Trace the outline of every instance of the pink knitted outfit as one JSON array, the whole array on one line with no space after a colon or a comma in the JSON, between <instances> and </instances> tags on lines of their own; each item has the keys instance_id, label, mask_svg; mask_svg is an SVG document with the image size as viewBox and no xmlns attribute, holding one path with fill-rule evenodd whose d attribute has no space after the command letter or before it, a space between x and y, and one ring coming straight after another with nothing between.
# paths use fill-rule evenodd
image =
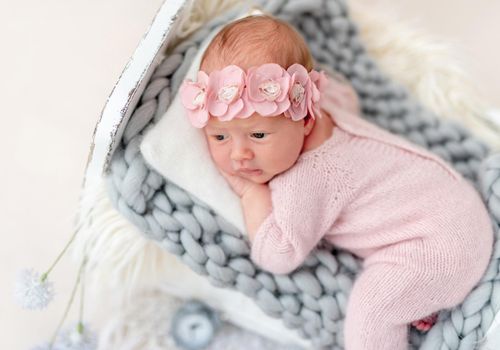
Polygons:
<instances>
[{"instance_id":1,"label":"pink knitted outfit","mask_svg":"<svg viewBox=\"0 0 500 350\"><path fill-rule=\"evenodd\" d=\"M329 89L322 95L322 108L331 115L336 125L330 138L317 148L301 154L295 165L269 182L272 199L273 211L261 225L252 243L251 258L256 264L273 273L286 274L297 268L322 239L363 258L363 269L356 279L349 297L344 328L344 341L346 350L400 350L408 348L408 324L440 310L453 307L462 301L482 277L489 262L493 243L492 223L480 196L470 183L445 162L428 151L380 128L340 106L335 96L335 89Z\"/></svg>"}]
</instances>

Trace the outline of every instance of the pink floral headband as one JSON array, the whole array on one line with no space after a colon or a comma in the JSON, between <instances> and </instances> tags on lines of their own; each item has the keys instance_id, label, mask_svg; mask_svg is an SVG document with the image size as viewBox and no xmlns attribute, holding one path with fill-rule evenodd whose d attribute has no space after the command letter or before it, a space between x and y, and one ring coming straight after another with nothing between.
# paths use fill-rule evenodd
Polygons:
<instances>
[{"instance_id":1,"label":"pink floral headband","mask_svg":"<svg viewBox=\"0 0 500 350\"><path fill-rule=\"evenodd\" d=\"M276 63L267 63L262 65L249 68L247 73L236 65L231 65L207 75L204 71L198 71L196 82L185 78L180 88L181 100L192 125L198 128L203 128L207 123L211 115L222 121L228 121L234 118L249 118L255 111L263 116L276 116L284 113L285 117L290 118L295 121L305 118L308 112L313 119L321 115L319 109L320 95L326 85L327 80L324 71L318 72L314 70L308 73L305 67L297 63L292 65L286 70Z\"/></svg>"}]
</instances>

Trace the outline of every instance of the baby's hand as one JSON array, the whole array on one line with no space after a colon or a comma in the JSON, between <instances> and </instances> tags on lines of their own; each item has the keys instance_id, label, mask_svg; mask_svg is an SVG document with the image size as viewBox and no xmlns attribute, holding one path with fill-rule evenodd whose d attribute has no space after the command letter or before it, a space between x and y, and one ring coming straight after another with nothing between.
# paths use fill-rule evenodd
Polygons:
<instances>
[{"instance_id":1,"label":"baby's hand","mask_svg":"<svg viewBox=\"0 0 500 350\"><path fill-rule=\"evenodd\" d=\"M269 187L267 184L259 184L238 176L226 173L219 169L221 173L228 182L233 190L240 198L246 227L248 236L252 243L259 228L272 211L272 206L271 195Z\"/></svg>"},{"instance_id":2,"label":"baby's hand","mask_svg":"<svg viewBox=\"0 0 500 350\"><path fill-rule=\"evenodd\" d=\"M230 185L233 191L241 198L246 194L247 194L254 188L258 187L260 185L251 181L235 175L232 175L221 170L220 171L222 175L223 175Z\"/></svg>"}]
</instances>

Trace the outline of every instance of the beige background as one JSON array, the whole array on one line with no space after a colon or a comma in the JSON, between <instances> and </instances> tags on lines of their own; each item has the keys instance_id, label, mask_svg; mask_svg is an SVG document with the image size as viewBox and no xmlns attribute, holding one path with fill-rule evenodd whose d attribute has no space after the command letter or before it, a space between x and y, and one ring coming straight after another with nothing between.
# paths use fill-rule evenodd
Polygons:
<instances>
[{"instance_id":1,"label":"beige background","mask_svg":"<svg viewBox=\"0 0 500 350\"><path fill-rule=\"evenodd\" d=\"M1 199L0 216L2 239L0 246L0 349L26 349L50 337L58 322L70 293L76 269L67 256L51 275L51 280L56 283L57 297L47 310L40 312L23 311L12 303L12 288L16 270L27 267L33 267L42 272L48 268L69 237L93 129L108 96L121 72L163 0L142 1L116 0L57 1L53 0L38 1L30 0L17 2L0 0L0 40L2 44L0 59L0 94L2 104L0 158L3 166L0 173ZM496 64L500 61L499 34L500 0L464 0L418 1L358 0L373 6L389 5L392 11L434 35L453 43L461 53L459 57L477 85L492 105L500 106L500 71ZM100 324L89 303L87 315L94 325ZM76 320L77 304L67 320Z\"/></svg>"}]
</instances>

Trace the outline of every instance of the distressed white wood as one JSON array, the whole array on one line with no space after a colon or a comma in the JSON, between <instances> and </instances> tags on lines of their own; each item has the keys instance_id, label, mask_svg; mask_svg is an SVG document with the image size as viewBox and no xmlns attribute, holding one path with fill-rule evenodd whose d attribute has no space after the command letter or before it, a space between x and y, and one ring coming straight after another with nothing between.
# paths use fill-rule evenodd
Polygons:
<instances>
[{"instance_id":1,"label":"distressed white wood","mask_svg":"<svg viewBox=\"0 0 500 350\"><path fill-rule=\"evenodd\" d=\"M155 68L160 62L163 56L163 52L175 32L178 23L177 18L182 15L188 0L165 0L144 36L123 71L106 102L98 122L95 128L84 178L84 186L91 185L93 181L99 181L105 172L114 151L120 141L125 127Z\"/></svg>"}]
</instances>

